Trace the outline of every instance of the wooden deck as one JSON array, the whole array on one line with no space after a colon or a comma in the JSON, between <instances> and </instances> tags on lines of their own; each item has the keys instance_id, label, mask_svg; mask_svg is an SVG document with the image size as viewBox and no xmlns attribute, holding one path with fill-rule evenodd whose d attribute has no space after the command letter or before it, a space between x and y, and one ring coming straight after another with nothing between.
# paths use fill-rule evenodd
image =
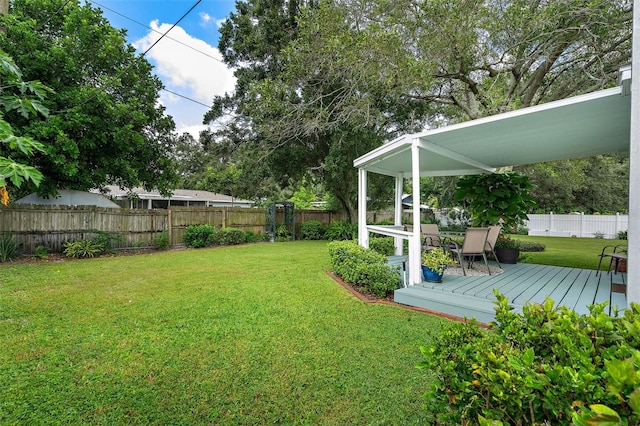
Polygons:
<instances>
[{"instance_id":1,"label":"wooden deck","mask_svg":"<svg viewBox=\"0 0 640 426\"><path fill-rule=\"evenodd\" d=\"M445 275L442 283L423 283L396 290L394 296L396 302L410 306L419 307L462 318L476 318L479 322L487 323L495 319L494 303L495 297L493 290L497 289L508 298L511 305L519 312L527 302L544 302L546 296L550 296L557 305L565 305L581 313L588 313L588 305L607 301L613 306L626 307L626 296L622 293L611 292L611 282L621 282L623 274L617 273L612 275L605 272L596 276L596 271L570 268L519 263L514 265L502 265L504 272L498 275L488 276L467 276Z\"/></svg>"}]
</instances>

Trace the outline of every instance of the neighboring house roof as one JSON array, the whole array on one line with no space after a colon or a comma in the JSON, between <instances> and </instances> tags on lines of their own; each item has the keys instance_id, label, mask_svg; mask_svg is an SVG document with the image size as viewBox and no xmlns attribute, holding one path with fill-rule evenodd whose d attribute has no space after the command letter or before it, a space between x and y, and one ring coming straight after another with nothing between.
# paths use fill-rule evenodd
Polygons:
<instances>
[{"instance_id":1,"label":"neighboring house roof","mask_svg":"<svg viewBox=\"0 0 640 426\"><path fill-rule=\"evenodd\" d=\"M51 205L87 205L112 208L121 208L119 206L101 194L75 190L59 190L57 197L48 198L44 198L34 193L31 194L15 201L16 204L28 204Z\"/></svg>"},{"instance_id":2,"label":"neighboring house roof","mask_svg":"<svg viewBox=\"0 0 640 426\"><path fill-rule=\"evenodd\" d=\"M196 202L204 203L209 206L226 206L251 207L254 203L250 200L239 199L226 195L200 190L175 189L170 197L163 196L157 191L148 191L142 188L122 189L115 185L107 185L102 192L108 197L118 200L128 199L131 193L135 194L138 199L143 200L166 200ZM91 190L95 193L99 190Z\"/></svg>"}]
</instances>

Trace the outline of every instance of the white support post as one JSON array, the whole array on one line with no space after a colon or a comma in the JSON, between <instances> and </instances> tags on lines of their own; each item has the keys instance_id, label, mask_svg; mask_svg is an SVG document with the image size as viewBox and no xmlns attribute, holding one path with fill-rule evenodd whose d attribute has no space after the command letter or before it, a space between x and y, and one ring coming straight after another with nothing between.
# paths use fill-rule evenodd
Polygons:
<instances>
[{"instance_id":1,"label":"white support post","mask_svg":"<svg viewBox=\"0 0 640 426\"><path fill-rule=\"evenodd\" d=\"M413 201L412 209L413 225L413 234L409 240L409 252L410 284L418 284L422 282L421 263L420 257L421 253L421 244L420 237L421 233L420 224L420 207L421 203L420 196L420 158L419 139L414 139L412 146L412 181L413 193L412 197Z\"/></svg>"},{"instance_id":2,"label":"white support post","mask_svg":"<svg viewBox=\"0 0 640 426\"><path fill-rule=\"evenodd\" d=\"M627 288L627 304L640 303L640 170L640 78L634 78L633 73L640 74L640 0L634 0L633 5L632 65L631 97L631 108L630 153L629 205L628 242L628 256L627 269L628 273Z\"/></svg>"},{"instance_id":3,"label":"white support post","mask_svg":"<svg viewBox=\"0 0 640 426\"><path fill-rule=\"evenodd\" d=\"M402 226L402 212L403 208L402 201L402 196L404 179L403 179L402 175L397 175L395 181L395 192L394 225L397 226ZM398 237L394 238L395 246L395 255L403 255L403 239Z\"/></svg>"},{"instance_id":4,"label":"white support post","mask_svg":"<svg viewBox=\"0 0 640 426\"><path fill-rule=\"evenodd\" d=\"M369 234L366 227L367 215L367 171L364 169L359 169L358 172L359 181L358 190L358 242L360 246L367 248L369 247Z\"/></svg>"}]
</instances>

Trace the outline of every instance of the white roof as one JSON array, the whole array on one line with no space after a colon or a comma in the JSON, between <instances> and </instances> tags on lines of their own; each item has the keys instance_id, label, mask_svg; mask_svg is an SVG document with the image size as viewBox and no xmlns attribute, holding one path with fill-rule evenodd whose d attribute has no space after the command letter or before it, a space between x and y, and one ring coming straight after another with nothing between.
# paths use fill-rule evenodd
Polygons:
<instances>
[{"instance_id":1,"label":"white roof","mask_svg":"<svg viewBox=\"0 0 640 426\"><path fill-rule=\"evenodd\" d=\"M415 143L419 148L420 175L425 176L440 176L474 174L491 172L500 167L582 157L599 154L629 151L630 133L631 96L623 96L623 85L613 88L453 125L414 134L405 135L378 148L354 160L355 167L386 175L411 177L412 163L411 147Z\"/></svg>"},{"instance_id":2,"label":"white roof","mask_svg":"<svg viewBox=\"0 0 640 426\"><path fill-rule=\"evenodd\" d=\"M111 208L120 208L120 206L114 203L104 196L100 194L76 190L69 190L63 189L58 191L57 197L44 198L34 193L15 201L16 204L27 204L50 205L88 205Z\"/></svg>"},{"instance_id":3,"label":"white roof","mask_svg":"<svg viewBox=\"0 0 640 426\"><path fill-rule=\"evenodd\" d=\"M142 188L136 187L129 190L120 188L115 185L106 185L104 188L107 196L117 199L127 199L130 193L134 193L139 199L144 200L152 199L153 200L165 200L169 199L173 200L194 201L205 201L218 203L241 204L247 204L252 205L253 201L235 198L227 195L200 190L196 190L174 189L171 197L166 197L162 195L157 191L148 191ZM98 190L91 190L96 192Z\"/></svg>"}]
</instances>

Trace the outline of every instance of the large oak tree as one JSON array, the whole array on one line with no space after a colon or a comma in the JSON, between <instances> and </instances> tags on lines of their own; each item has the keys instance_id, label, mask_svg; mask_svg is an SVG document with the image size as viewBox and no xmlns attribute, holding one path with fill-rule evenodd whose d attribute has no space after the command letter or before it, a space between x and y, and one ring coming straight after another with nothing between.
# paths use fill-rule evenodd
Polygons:
<instances>
[{"instance_id":1,"label":"large oak tree","mask_svg":"<svg viewBox=\"0 0 640 426\"><path fill-rule=\"evenodd\" d=\"M300 7L296 23L274 30L276 35L289 28L287 44L279 37L268 55L243 55L256 40L265 41L276 27L266 24L269 20L252 14L259 5L272 4L275 15L285 10L286 2L248 1L227 24L234 35L232 42L220 46L236 54L229 63L240 67L239 75L253 75L238 85L235 102L226 104L233 115L229 123L252 137L235 139L238 147L249 139L252 152L260 152L272 165L270 171L287 164L319 171L330 189L337 194L346 209L352 212L356 179L351 160L399 133L471 119L529 106L615 85L618 68L629 62L631 49L631 0L566 0L560 1L514 0L505 1L447 0L341 0L320 2ZM220 105L206 118L215 119L223 116Z\"/></svg>"},{"instance_id":2,"label":"large oak tree","mask_svg":"<svg viewBox=\"0 0 640 426\"><path fill-rule=\"evenodd\" d=\"M49 196L62 188L85 190L111 183L126 187L142 186L166 192L173 188L176 177L170 156L174 144L173 120L164 114L164 108L158 104L158 94L163 85L152 73L152 66L127 43L123 32L112 27L99 10L86 3L82 4L77 0L13 0L10 6L9 15L3 19L5 31L0 33L0 43L23 71L25 80L38 80L54 90L43 102L50 112L48 120L28 121L16 113L5 117L19 133L31 135L44 144L44 153L37 153L30 160L45 176L37 192Z\"/></svg>"}]
</instances>

